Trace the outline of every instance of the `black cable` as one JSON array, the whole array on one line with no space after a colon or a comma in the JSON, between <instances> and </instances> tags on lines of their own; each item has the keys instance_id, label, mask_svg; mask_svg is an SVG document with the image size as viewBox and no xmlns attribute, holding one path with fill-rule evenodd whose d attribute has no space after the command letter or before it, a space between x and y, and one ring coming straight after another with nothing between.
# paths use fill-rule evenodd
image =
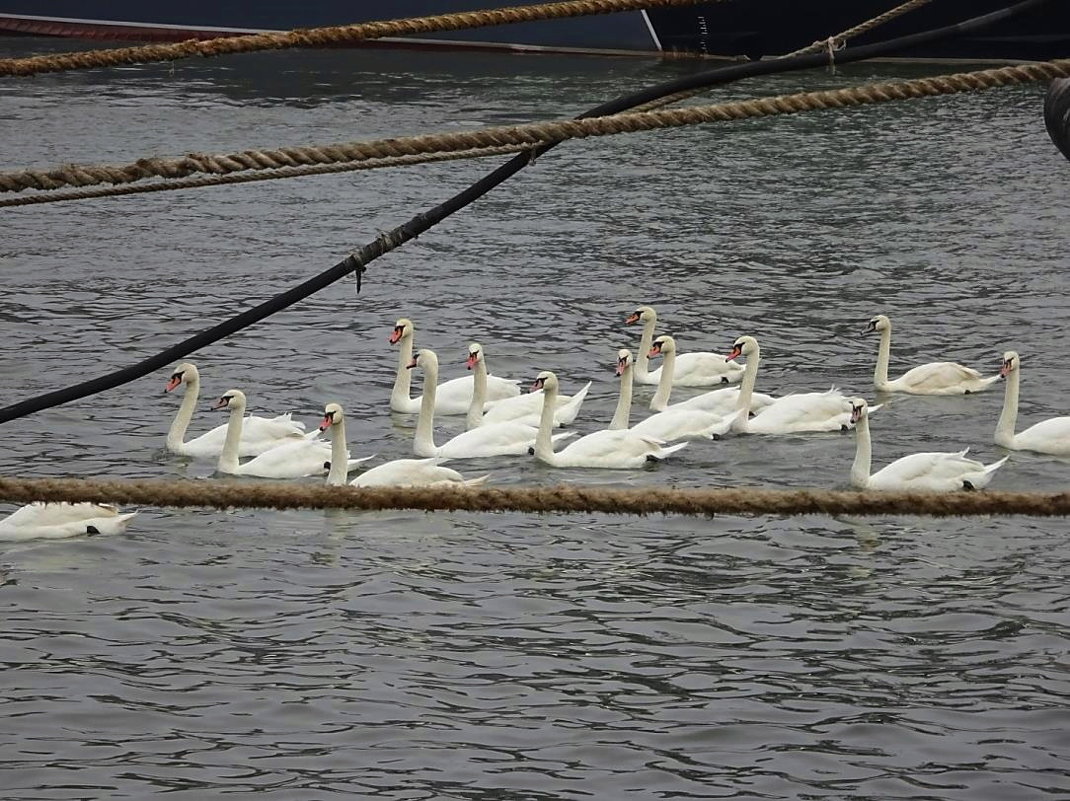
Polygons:
<instances>
[{"instance_id":1,"label":"black cable","mask_svg":"<svg viewBox=\"0 0 1070 801\"><path fill-rule=\"evenodd\" d=\"M499 185L558 144L552 141L516 156L469 187L425 213L419 214L391 231L383 234L326 271L244 312L126 368L68 387L24 400L0 409L0 424L120 386L168 366L195 351L220 340L298 302L355 271L358 291L368 263L421 234ZM751 62L722 67L660 84L607 102L583 114L577 118L612 115L665 96L694 89L722 85L747 78L822 67L828 63L828 54L818 53L771 60ZM1049 0L1025 0L1012 6L952 25L869 45L838 51L835 62L840 65L894 54L916 46L976 31L1042 4Z\"/></svg>"}]
</instances>

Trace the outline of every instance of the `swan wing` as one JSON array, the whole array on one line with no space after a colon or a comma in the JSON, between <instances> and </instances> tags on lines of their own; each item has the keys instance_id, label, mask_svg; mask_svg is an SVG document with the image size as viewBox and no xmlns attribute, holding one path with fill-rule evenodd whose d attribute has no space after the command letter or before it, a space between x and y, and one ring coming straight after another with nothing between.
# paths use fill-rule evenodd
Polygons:
<instances>
[{"instance_id":1,"label":"swan wing","mask_svg":"<svg viewBox=\"0 0 1070 801\"><path fill-rule=\"evenodd\" d=\"M850 422L850 402L837 390L830 390L822 393L803 393L786 396L778 399L766 407L752 420L748 422L748 429L757 433L786 433L808 431L838 430Z\"/></svg>"},{"instance_id":2,"label":"swan wing","mask_svg":"<svg viewBox=\"0 0 1070 801\"><path fill-rule=\"evenodd\" d=\"M726 433L735 417L735 414L724 416L701 410L685 409L669 409L650 416L632 426L631 431L648 434L664 441L695 438L711 439Z\"/></svg>"},{"instance_id":3,"label":"swan wing","mask_svg":"<svg viewBox=\"0 0 1070 801\"><path fill-rule=\"evenodd\" d=\"M707 352L689 352L677 354L673 377L673 386L707 386L728 383L735 383L741 380L744 370L742 366L733 361L729 362L724 355Z\"/></svg>"},{"instance_id":4,"label":"swan wing","mask_svg":"<svg viewBox=\"0 0 1070 801\"><path fill-rule=\"evenodd\" d=\"M1014 437L1015 447L1040 452L1061 455L1070 454L1070 417L1064 416L1043 420L1022 431Z\"/></svg>"},{"instance_id":5,"label":"swan wing","mask_svg":"<svg viewBox=\"0 0 1070 801\"><path fill-rule=\"evenodd\" d=\"M327 473L331 455L331 448L326 442L306 440L302 438L287 442L270 449L239 466L238 474L268 478L296 478Z\"/></svg>"},{"instance_id":6,"label":"swan wing","mask_svg":"<svg viewBox=\"0 0 1070 801\"><path fill-rule=\"evenodd\" d=\"M979 371L954 362L932 362L917 366L909 370L898 379L890 383L913 392L938 394L942 391L953 390L957 392L987 380Z\"/></svg>"}]
</instances>

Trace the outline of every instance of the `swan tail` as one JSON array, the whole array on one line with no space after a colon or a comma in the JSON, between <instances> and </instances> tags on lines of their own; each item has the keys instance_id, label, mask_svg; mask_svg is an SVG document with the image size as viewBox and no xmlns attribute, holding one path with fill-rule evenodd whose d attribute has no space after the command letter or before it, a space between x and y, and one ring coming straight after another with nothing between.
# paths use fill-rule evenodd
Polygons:
<instances>
[{"instance_id":1,"label":"swan tail","mask_svg":"<svg viewBox=\"0 0 1070 801\"><path fill-rule=\"evenodd\" d=\"M486 483L490 477L490 473L474 478L463 480L460 484L464 487L473 487L482 485Z\"/></svg>"},{"instance_id":2,"label":"swan tail","mask_svg":"<svg viewBox=\"0 0 1070 801\"><path fill-rule=\"evenodd\" d=\"M868 413L871 414L881 409L886 405L883 403L868 407Z\"/></svg>"},{"instance_id":3,"label":"swan tail","mask_svg":"<svg viewBox=\"0 0 1070 801\"><path fill-rule=\"evenodd\" d=\"M563 432L552 435L551 440L554 445L560 441L574 437L578 435L578 432L572 431L567 432Z\"/></svg>"},{"instance_id":4,"label":"swan tail","mask_svg":"<svg viewBox=\"0 0 1070 801\"><path fill-rule=\"evenodd\" d=\"M963 477L963 488L977 490L983 488L989 484L995 472L1005 464L1009 456L988 465L984 465L979 472Z\"/></svg>"},{"instance_id":5,"label":"swan tail","mask_svg":"<svg viewBox=\"0 0 1070 801\"><path fill-rule=\"evenodd\" d=\"M347 472L354 470L363 463L375 458L378 454L373 454L369 456L352 459L347 460Z\"/></svg>"},{"instance_id":6,"label":"swan tail","mask_svg":"<svg viewBox=\"0 0 1070 801\"><path fill-rule=\"evenodd\" d=\"M677 444L661 447L659 452L650 455L655 459L662 460L688 446L689 442L683 442Z\"/></svg>"},{"instance_id":7,"label":"swan tail","mask_svg":"<svg viewBox=\"0 0 1070 801\"><path fill-rule=\"evenodd\" d=\"M555 416L555 422L560 425L566 425L571 424L575 420L592 384L589 380L586 385L582 388L570 398L569 402L563 406Z\"/></svg>"}]
</instances>

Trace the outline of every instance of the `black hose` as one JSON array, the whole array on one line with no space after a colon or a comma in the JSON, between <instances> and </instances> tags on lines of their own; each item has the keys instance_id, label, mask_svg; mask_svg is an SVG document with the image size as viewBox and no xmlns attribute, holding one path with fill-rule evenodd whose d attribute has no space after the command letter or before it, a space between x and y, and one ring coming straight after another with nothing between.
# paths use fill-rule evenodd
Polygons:
<instances>
[{"instance_id":1,"label":"black hose","mask_svg":"<svg viewBox=\"0 0 1070 801\"><path fill-rule=\"evenodd\" d=\"M328 270L244 312L126 368L68 387L33 397L0 409L0 424L120 386L168 366L195 351L220 340L298 302L356 271L359 292L361 277L368 263L419 235L496 187L559 143L551 142L516 156L471 186L426 212L418 215L389 232L383 234ZM829 63L827 54L819 53L726 66L660 84L607 102L583 114L579 118L612 115L671 94L726 84L746 78L821 67ZM840 65L894 54L924 44L976 31L1043 4L1049 0L1024 0L1015 5L952 25L838 52L835 60Z\"/></svg>"}]
</instances>

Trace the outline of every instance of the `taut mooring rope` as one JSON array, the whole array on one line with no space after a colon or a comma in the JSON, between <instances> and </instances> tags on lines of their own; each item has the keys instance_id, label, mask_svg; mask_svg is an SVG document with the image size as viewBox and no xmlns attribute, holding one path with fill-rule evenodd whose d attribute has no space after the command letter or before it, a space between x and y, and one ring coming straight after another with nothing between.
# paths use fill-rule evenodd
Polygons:
<instances>
[{"instance_id":1,"label":"taut mooring rope","mask_svg":"<svg viewBox=\"0 0 1070 801\"><path fill-rule=\"evenodd\" d=\"M656 486L629 491L577 486L478 488L363 488L260 482L191 481L44 479L0 478L0 502L56 501L110 503L126 506L224 508L387 510L392 509L541 513L548 512L629 514L633 515L668 514L710 516L719 514L804 515L912 515L942 517L973 515L1021 515L1050 517L1070 515L1070 493L980 492L939 493L927 492L872 492L733 488L721 489L672 489Z\"/></svg>"},{"instance_id":2,"label":"taut mooring rope","mask_svg":"<svg viewBox=\"0 0 1070 801\"><path fill-rule=\"evenodd\" d=\"M364 161L464 152L475 153L488 148L525 147L570 139L654 130L673 127L842 108L996 88L1070 76L1070 59L1012 66L904 81L870 84L834 90L753 99L711 105L489 128L477 130L310 147L290 147L269 151L247 151L223 155L191 154L178 159L144 159L124 166L71 166L48 171L29 170L16 173L0 173L0 191L15 191L108 183L130 183L153 177L176 177L199 173L227 174L254 170L277 170L308 162L354 164Z\"/></svg>"},{"instance_id":3,"label":"taut mooring rope","mask_svg":"<svg viewBox=\"0 0 1070 801\"><path fill-rule=\"evenodd\" d=\"M434 16L371 22L351 25L296 30L285 33L266 33L101 50L0 60L0 76L27 76L53 72L175 60L196 56L206 57L282 49L350 45L369 40L535 21L624 12L650 8L663 8L722 2L726 0L568 0L560 2L455 13Z\"/></svg>"}]
</instances>

